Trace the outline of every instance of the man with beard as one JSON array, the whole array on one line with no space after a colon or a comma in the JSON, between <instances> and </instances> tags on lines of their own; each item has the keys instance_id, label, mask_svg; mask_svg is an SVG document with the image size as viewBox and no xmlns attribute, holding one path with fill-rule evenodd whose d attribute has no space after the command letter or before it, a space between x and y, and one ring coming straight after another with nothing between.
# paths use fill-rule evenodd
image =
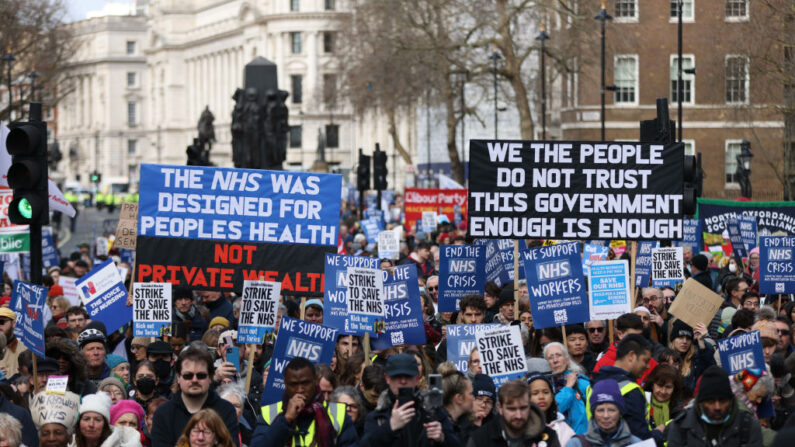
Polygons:
<instances>
[{"instance_id":1,"label":"man with beard","mask_svg":"<svg viewBox=\"0 0 795 447\"><path fill-rule=\"evenodd\" d=\"M313 364L305 358L295 357L285 366L284 375L285 391L281 401L261 408L261 416L258 420L251 442L251 446L300 446L337 447L356 446L359 441L356 429L350 417L346 413L346 403L329 403L324 407L323 394L319 392L317 375Z\"/></svg>"},{"instance_id":2,"label":"man with beard","mask_svg":"<svg viewBox=\"0 0 795 447\"><path fill-rule=\"evenodd\" d=\"M218 414L224 422L235 445L239 442L239 426L235 407L227 401L220 398L216 392L210 389L214 369L212 357L206 349L192 345L182 351L175 364L179 389L172 400L161 405L153 415L151 434L151 447L173 447L192 416L200 410L210 408Z\"/></svg>"},{"instance_id":3,"label":"man with beard","mask_svg":"<svg viewBox=\"0 0 795 447\"><path fill-rule=\"evenodd\" d=\"M750 412L740 410L733 395L727 372L717 366L711 366L702 375L695 404L669 424L667 441L670 446L712 447L718 445L722 447L736 447L743 446L762 447L762 433L760 424Z\"/></svg>"},{"instance_id":4,"label":"man with beard","mask_svg":"<svg viewBox=\"0 0 795 447\"><path fill-rule=\"evenodd\" d=\"M530 401L529 388L528 384L521 380L512 380L502 385L498 391L498 409L499 415L474 432L468 440L467 447L508 447L534 445L545 445L549 447L560 447L556 432L547 426L543 411Z\"/></svg>"},{"instance_id":5,"label":"man with beard","mask_svg":"<svg viewBox=\"0 0 795 447\"><path fill-rule=\"evenodd\" d=\"M650 335L652 340L663 343L668 339L668 335L670 328L670 317L667 311L665 296L663 290L653 287L648 287L643 289L642 294L643 300L643 304L650 312L651 331Z\"/></svg>"},{"instance_id":6,"label":"man with beard","mask_svg":"<svg viewBox=\"0 0 795 447\"><path fill-rule=\"evenodd\" d=\"M5 355L0 362L0 370L4 373L6 377L10 377L18 373L19 367L18 357L20 353L27 350L23 343L15 337L14 332L16 321L16 313L7 307L0 307L0 332L4 334L7 342Z\"/></svg>"}]
</instances>

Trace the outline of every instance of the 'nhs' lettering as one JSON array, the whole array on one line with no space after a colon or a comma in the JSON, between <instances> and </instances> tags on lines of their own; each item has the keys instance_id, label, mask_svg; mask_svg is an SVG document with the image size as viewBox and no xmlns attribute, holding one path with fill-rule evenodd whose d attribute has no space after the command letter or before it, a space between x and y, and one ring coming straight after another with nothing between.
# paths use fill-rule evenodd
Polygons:
<instances>
[{"instance_id":1,"label":"'nhs' lettering","mask_svg":"<svg viewBox=\"0 0 795 447\"><path fill-rule=\"evenodd\" d=\"M297 338L291 338L288 343L286 356L291 358L296 357L303 357L312 362L319 362L322 350L322 345L311 343L305 340Z\"/></svg>"},{"instance_id":2,"label":"'nhs' lettering","mask_svg":"<svg viewBox=\"0 0 795 447\"><path fill-rule=\"evenodd\" d=\"M476 266L476 259L450 259L449 271L451 274L462 273L474 273Z\"/></svg>"},{"instance_id":3,"label":"'nhs' lettering","mask_svg":"<svg viewBox=\"0 0 795 447\"><path fill-rule=\"evenodd\" d=\"M769 261L786 261L792 259L792 249L785 249L769 249Z\"/></svg>"},{"instance_id":4,"label":"'nhs' lettering","mask_svg":"<svg viewBox=\"0 0 795 447\"><path fill-rule=\"evenodd\" d=\"M571 272L570 264L568 260L563 260L559 261L556 261L538 264L537 267L537 276L540 281L548 280L563 277L569 276Z\"/></svg>"}]
</instances>

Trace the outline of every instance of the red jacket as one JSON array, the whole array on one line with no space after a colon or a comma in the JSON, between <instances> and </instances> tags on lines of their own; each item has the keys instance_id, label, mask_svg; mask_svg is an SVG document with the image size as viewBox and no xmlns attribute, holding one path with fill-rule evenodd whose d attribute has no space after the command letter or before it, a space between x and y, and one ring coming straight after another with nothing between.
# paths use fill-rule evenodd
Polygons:
<instances>
[{"instance_id":1,"label":"red jacket","mask_svg":"<svg viewBox=\"0 0 795 447\"><path fill-rule=\"evenodd\" d=\"M617 343L613 343L597 362L593 371L594 373L598 372L601 367L606 366L614 366L616 358L616 347ZM658 364L654 358L650 358L648 368L644 372L641 377L637 379L637 384L642 385L648 375Z\"/></svg>"}]
</instances>

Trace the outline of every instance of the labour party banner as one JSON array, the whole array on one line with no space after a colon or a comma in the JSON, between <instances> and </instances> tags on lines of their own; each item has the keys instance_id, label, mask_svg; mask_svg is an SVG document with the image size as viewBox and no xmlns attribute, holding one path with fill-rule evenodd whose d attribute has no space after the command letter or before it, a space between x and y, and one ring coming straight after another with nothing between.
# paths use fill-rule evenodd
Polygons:
<instances>
[{"instance_id":1,"label":"labour party banner","mask_svg":"<svg viewBox=\"0 0 795 447\"><path fill-rule=\"evenodd\" d=\"M47 288L17 280L14 283L10 305L11 309L15 310L18 316L16 326L20 328L21 339L24 345L39 357L45 357L44 346L44 330L42 318L42 313L46 304L47 292Z\"/></svg>"},{"instance_id":2,"label":"labour party banner","mask_svg":"<svg viewBox=\"0 0 795 447\"><path fill-rule=\"evenodd\" d=\"M404 198L405 223L408 228L422 218L423 211L430 211L443 214L451 221L455 221L455 206L458 205L463 218L466 219L467 209L467 189L430 189L406 188Z\"/></svg>"},{"instance_id":3,"label":"labour party banner","mask_svg":"<svg viewBox=\"0 0 795 447\"><path fill-rule=\"evenodd\" d=\"M133 331L134 337L161 337L165 335L173 335L171 331L172 319L172 286L168 283L134 283L132 288L133 302Z\"/></svg>"},{"instance_id":4,"label":"labour party banner","mask_svg":"<svg viewBox=\"0 0 795 447\"><path fill-rule=\"evenodd\" d=\"M362 257L333 254L325 254L325 280L323 321L325 325L338 329L341 334L353 335L354 333L350 327L347 303L347 268L352 267L363 267L373 269L379 268L379 259L372 257Z\"/></svg>"},{"instance_id":5,"label":"labour party banner","mask_svg":"<svg viewBox=\"0 0 795 447\"><path fill-rule=\"evenodd\" d=\"M721 234L730 218L746 216L755 218L757 225L757 232L759 236L782 235L795 236L795 202L762 202L723 200L698 198L698 216L702 223L702 233Z\"/></svg>"},{"instance_id":6,"label":"labour party banner","mask_svg":"<svg viewBox=\"0 0 795 447\"><path fill-rule=\"evenodd\" d=\"M347 267L347 314L350 321L349 327L354 334L361 335L368 333L383 333L385 329L385 308L383 286L383 271L379 269L356 267Z\"/></svg>"},{"instance_id":7,"label":"labour party banner","mask_svg":"<svg viewBox=\"0 0 795 447\"><path fill-rule=\"evenodd\" d=\"M607 239L628 240L651 239L681 239L683 235L683 194L684 144L665 144L563 141L559 142L470 140L469 232L473 237L555 239Z\"/></svg>"},{"instance_id":8,"label":"labour party banner","mask_svg":"<svg viewBox=\"0 0 795 447\"><path fill-rule=\"evenodd\" d=\"M589 267L593 262L604 261L606 260L609 253L609 247L595 244L586 243L583 248L582 265L582 269L585 276L589 275Z\"/></svg>"},{"instance_id":9,"label":"labour party banner","mask_svg":"<svg viewBox=\"0 0 795 447\"><path fill-rule=\"evenodd\" d=\"M521 253L530 299L534 327L537 329L589 321L588 300L582 268L579 244L574 241L560 244L538 247L526 250Z\"/></svg>"},{"instance_id":10,"label":"labour party banner","mask_svg":"<svg viewBox=\"0 0 795 447\"><path fill-rule=\"evenodd\" d=\"M733 251L734 256L742 258L748 258L748 252L746 248L744 239L741 234L739 218L734 217L727 220L727 228Z\"/></svg>"},{"instance_id":11,"label":"labour party banner","mask_svg":"<svg viewBox=\"0 0 795 447\"><path fill-rule=\"evenodd\" d=\"M776 237L767 236L759 238L760 257L759 262L759 289L761 294L788 294L795 293L795 254L795 237Z\"/></svg>"},{"instance_id":12,"label":"labour party banner","mask_svg":"<svg viewBox=\"0 0 795 447\"><path fill-rule=\"evenodd\" d=\"M279 282L284 293L294 296L322 295L323 254L336 252L340 209L341 175L191 166L172 166L143 164L140 176L148 180L141 184L138 218L136 282L170 282L178 286L198 289L242 292L243 280L262 280Z\"/></svg>"},{"instance_id":13,"label":"labour party banner","mask_svg":"<svg viewBox=\"0 0 795 447\"><path fill-rule=\"evenodd\" d=\"M402 344L417 345L425 345L426 339L422 307L418 284L417 269L415 265L410 264L393 267L390 273L385 270L384 289L386 318L385 333L372 340L372 349L379 350Z\"/></svg>"},{"instance_id":14,"label":"labour party banner","mask_svg":"<svg viewBox=\"0 0 795 447\"><path fill-rule=\"evenodd\" d=\"M588 277L590 300L590 320L606 320L615 319L623 314L631 312L631 285L628 261L623 259L618 261L607 261L594 263L591 267L591 273Z\"/></svg>"},{"instance_id":15,"label":"labour party banner","mask_svg":"<svg viewBox=\"0 0 795 447\"><path fill-rule=\"evenodd\" d=\"M483 373L491 377L497 387L512 379L522 379L528 371L519 326L501 326L476 334L476 345L480 354Z\"/></svg>"},{"instance_id":16,"label":"labour party banner","mask_svg":"<svg viewBox=\"0 0 795 447\"><path fill-rule=\"evenodd\" d=\"M446 338L447 346L447 360L453 362L456 366L457 370L463 373L467 372L469 357L475 347L476 349L476 334L494 328L498 328L502 325L496 324L460 324L458 325L447 325L447 334Z\"/></svg>"},{"instance_id":17,"label":"labour party banner","mask_svg":"<svg viewBox=\"0 0 795 447\"><path fill-rule=\"evenodd\" d=\"M635 261L635 287L648 287L652 272L652 251L659 246L659 242L655 241L640 241L638 244L638 250Z\"/></svg>"},{"instance_id":18,"label":"labour party banner","mask_svg":"<svg viewBox=\"0 0 795 447\"><path fill-rule=\"evenodd\" d=\"M466 294L482 294L486 279L485 270L477 268L479 259L485 251L483 246L465 245L441 245L440 250L440 255L438 303L438 311L443 312L457 312L460 299Z\"/></svg>"},{"instance_id":19,"label":"labour party banner","mask_svg":"<svg viewBox=\"0 0 795 447\"><path fill-rule=\"evenodd\" d=\"M126 305L128 294L118 270L112 260L108 259L84 276L77 280L75 284L91 320L97 320L104 323L108 334L115 331L132 320L133 315L132 307Z\"/></svg>"},{"instance_id":20,"label":"labour party banner","mask_svg":"<svg viewBox=\"0 0 795 447\"><path fill-rule=\"evenodd\" d=\"M735 336L718 340L718 348L721 362L721 366L731 374L736 374L744 369L765 368L763 349L759 330L749 332Z\"/></svg>"},{"instance_id":21,"label":"labour party banner","mask_svg":"<svg viewBox=\"0 0 795 447\"><path fill-rule=\"evenodd\" d=\"M652 285L658 288L668 286L676 289L685 281L684 274L683 247L660 247L652 249Z\"/></svg>"},{"instance_id":22,"label":"labour party banner","mask_svg":"<svg viewBox=\"0 0 795 447\"><path fill-rule=\"evenodd\" d=\"M694 218L685 218L683 221L683 238L672 242L672 246L683 247L688 246L696 253L702 250L703 245L702 242L702 235L700 219Z\"/></svg>"},{"instance_id":23,"label":"labour party banner","mask_svg":"<svg viewBox=\"0 0 795 447\"><path fill-rule=\"evenodd\" d=\"M258 281L245 280L244 285L238 327L238 342L243 343L260 345L266 342L272 342L275 336L275 328L280 292L280 287L279 283L267 281Z\"/></svg>"},{"instance_id":24,"label":"labour party banner","mask_svg":"<svg viewBox=\"0 0 795 447\"><path fill-rule=\"evenodd\" d=\"M261 405L267 405L280 401L285 391L284 376L284 370L287 363L294 357L302 357L314 364L330 364L334 353L337 335L337 329L284 316L280 319L280 325L274 348L271 364L261 400Z\"/></svg>"}]
</instances>

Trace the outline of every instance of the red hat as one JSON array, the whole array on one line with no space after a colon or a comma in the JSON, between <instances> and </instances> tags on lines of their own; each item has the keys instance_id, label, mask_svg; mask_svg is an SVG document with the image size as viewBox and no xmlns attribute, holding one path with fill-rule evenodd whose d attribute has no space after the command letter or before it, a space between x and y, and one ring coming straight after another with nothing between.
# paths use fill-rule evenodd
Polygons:
<instances>
[{"instance_id":1,"label":"red hat","mask_svg":"<svg viewBox=\"0 0 795 447\"><path fill-rule=\"evenodd\" d=\"M64 296L64 291L61 285L56 284L52 286L51 286L48 293L48 297Z\"/></svg>"}]
</instances>

